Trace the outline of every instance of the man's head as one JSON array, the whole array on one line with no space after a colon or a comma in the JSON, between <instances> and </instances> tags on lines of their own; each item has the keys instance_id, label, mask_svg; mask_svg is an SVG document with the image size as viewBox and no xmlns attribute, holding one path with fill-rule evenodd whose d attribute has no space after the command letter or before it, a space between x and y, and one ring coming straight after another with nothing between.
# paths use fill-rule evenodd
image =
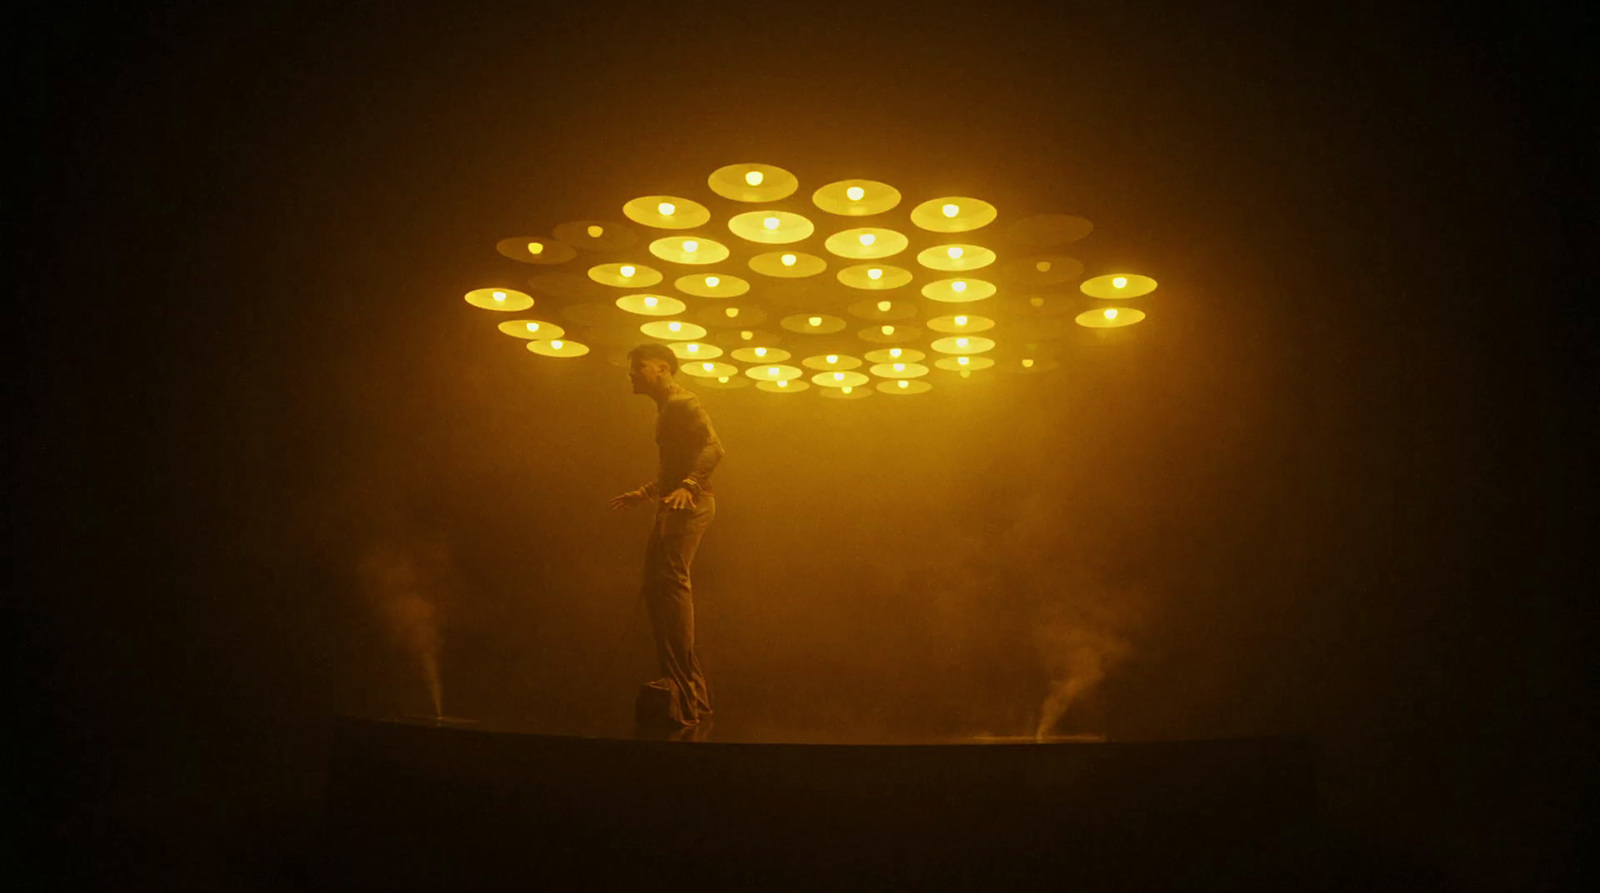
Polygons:
<instances>
[{"instance_id":1,"label":"man's head","mask_svg":"<svg viewBox=\"0 0 1600 893\"><path fill-rule=\"evenodd\" d=\"M663 393L670 385L673 377L679 367L678 358L667 345L659 343L648 343L637 346L629 352L629 376L634 393L651 394Z\"/></svg>"}]
</instances>

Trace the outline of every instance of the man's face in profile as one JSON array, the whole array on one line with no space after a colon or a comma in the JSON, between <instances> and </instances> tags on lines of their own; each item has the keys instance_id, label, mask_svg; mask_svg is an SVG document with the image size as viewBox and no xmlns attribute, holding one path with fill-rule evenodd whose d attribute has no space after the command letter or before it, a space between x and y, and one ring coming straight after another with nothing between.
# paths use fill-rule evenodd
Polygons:
<instances>
[{"instance_id":1,"label":"man's face in profile","mask_svg":"<svg viewBox=\"0 0 1600 893\"><path fill-rule=\"evenodd\" d=\"M636 358L631 361L629 376L634 394L656 393L662 388L670 374L665 364L658 360Z\"/></svg>"}]
</instances>

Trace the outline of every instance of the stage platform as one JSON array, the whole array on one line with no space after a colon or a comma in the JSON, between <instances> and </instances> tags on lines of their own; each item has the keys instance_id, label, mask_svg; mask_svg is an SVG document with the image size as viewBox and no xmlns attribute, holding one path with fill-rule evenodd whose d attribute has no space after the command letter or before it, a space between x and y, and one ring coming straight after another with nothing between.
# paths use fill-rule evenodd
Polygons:
<instances>
[{"instance_id":1,"label":"stage platform","mask_svg":"<svg viewBox=\"0 0 1600 893\"><path fill-rule=\"evenodd\" d=\"M1311 744L1299 737L1153 742L1093 742L965 737L882 744L640 740L509 733L457 724L346 719L337 720L329 765L327 814L335 867L351 884L411 889L612 889L636 884L743 890L932 890L1189 887L1243 889L1304 888L1316 809Z\"/></svg>"}]
</instances>

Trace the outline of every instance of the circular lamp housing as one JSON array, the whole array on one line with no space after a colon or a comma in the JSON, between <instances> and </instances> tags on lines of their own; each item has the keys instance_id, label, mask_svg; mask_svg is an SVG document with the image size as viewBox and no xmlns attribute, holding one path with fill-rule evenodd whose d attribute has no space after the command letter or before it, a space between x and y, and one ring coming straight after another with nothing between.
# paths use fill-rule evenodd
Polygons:
<instances>
[{"instance_id":1,"label":"circular lamp housing","mask_svg":"<svg viewBox=\"0 0 1600 893\"><path fill-rule=\"evenodd\" d=\"M992 329L996 321L987 317L975 315L953 314L929 319L926 323L927 327L934 331L947 334L974 334Z\"/></svg>"},{"instance_id":2,"label":"circular lamp housing","mask_svg":"<svg viewBox=\"0 0 1600 893\"><path fill-rule=\"evenodd\" d=\"M930 269L945 272L964 272L989 266L995 262L996 254L991 249L970 243L952 242L929 247L918 253L917 260L921 265ZM958 256L952 257L952 252Z\"/></svg>"},{"instance_id":3,"label":"circular lamp housing","mask_svg":"<svg viewBox=\"0 0 1600 893\"><path fill-rule=\"evenodd\" d=\"M890 185L877 181L861 179L849 179L830 183L817 189L812 196L813 203L823 211L842 216L870 216L891 210L899 204L902 197L899 191Z\"/></svg>"},{"instance_id":4,"label":"circular lamp housing","mask_svg":"<svg viewBox=\"0 0 1600 893\"><path fill-rule=\"evenodd\" d=\"M562 339L530 341L527 345L528 350L542 356L560 358L573 358L589 354L589 347L578 342Z\"/></svg>"},{"instance_id":5,"label":"circular lamp housing","mask_svg":"<svg viewBox=\"0 0 1600 893\"><path fill-rule=\"evenodd\" d=\"M986 352L994 349L996 342L989 338L980 336L956 335L938 339L931 343L931 347L935 352L957 355L972 355Z\"/></svg>"},{"instance_id":6,"label":"circular lamp housing","mask_svg":"<svg viewBox=\"0 0 1600 893\"><path fill-rule=\"evenodd\" d=\"M841 354L824 354L807 357L802 360L802 364L808 368L827 372L844 371L860 367L863 362L860 358Z\"/></svg>"},{"instance_id":7,"label":"circular lamp housing","mask_svg":"<svg viewBox=\"0 0 1600 893\"><path fill-rule=\"evenodd\" d=\"M531 308L534 304L534 299L526 293L513 289L492 287L475 289L465 293L464 298L469 304L484 309L507 312L518 312Z\"/></svg>"},{"instance_id":8,"label":"circular lamp housing","mask_svg":"<svg viewBox=\"0 0 1600 893\"><path fill-rule=\"evenodd\" d=\"M651 267L636 263L610 263L593 266L587 271L590 279L601 284L623 288L647 288L661 282L663 277L661 272Z\"/></svg>"},{"instance_id":9,"label":"circular lamp housing","mask_svg":"<svg viewBox=\"0 0 1600 893\"><path fill-rule=\"evenodd\" d=\"M771 165L756 163L743 163L723 166L714 171L708 178L708 185L717 195L739 202L752 203L777 201L791 195L798 187L798 179L787 170ZM759 174L758 178L750 177L752 173ZM757 179L758 183L752 184L750 179Z\"/></svg>"},{"instance_id":10,"label":"circular lamp housing","mask_svg":"<svg viewBox=\"0 0 1600 893\"><path fill-rule=\"evenodd\" d=\"M1145 312L1132 308L1117 308L1113 307L1085 311L1076 317L1077 324L1084 327L1100 329L1126 327L1142 321L1146 316Z\"/></svg>"},{"instance_id":11,"label":"circular lamp housing","mask_svg":"<svg viewBox=\"0 0 1600 893\"><path fill-rule=\"evenodd\" d=\"M557 324L541 320L526 319L504 321L497 326L500 331L512 337L527 340L552 340L563 339L566 333L565 329Z\"/></svg>"},{"instance_id":12,"label":"circular lamp housing","mask_svg":"<svg viewBox=\"0 0 1600 893\"><path fill-rule=\"evenodd\" d=\"M620 252L630 248L638 241L635 233L625 224L614 221L592 220L578 220L559 224L553 229L554 236L560 241L580 250L600 252Z\"/></svg>"},{"instance_id":13,"label":"circular lamp housing","mask_svg":"<svg viewBox=\"0 0 1600 893\"><path fill-rule=\"evenodd\" d=\"M543 265L553 265L563 263L575 257L577 252L572 246L552 238L540 237L514 237L497 241L496 248L498 253L513 260L523 263Z\"/></svg>"},{"instance_id":14,"label":"circular lamp housing","mask_svg":"<svg viewBox=\"0 0 1600 893\"><path fill-rule=\"evenodd\" d=\"M808 218L792 212L770 209L739 213L728 220L728 229L743 239L760 244L791 244L808 238L814 233L814 226ZM776 220L776 227L770 224Z\"/></svg>"},{"instance_id":15,"label":"circular lamp housing","mask_svg":"<svg viewBox=\"0 0 1600 893\"><path fill-rule=\"evenodd\" d=\"M884 381L877 384L876 389L883 393L893 395L909 395L925 393L933 389L929 383L920 381L902 379L897 381Z\"/></svg>"},{"instance_id":16,"label":"circular lamp housing","mask_svg":"<svg viewBox=\"0 0 1600 893\"><path fill-rule=\"evenodd\" d=\"M826 261L817 256L795 251L781 251L761 254L752 257L749 262L750 268L758 273L777 278L803 278L816 275L824 271L827 267ZM790 262L785 262L786 257Z\"/></svg>"},{"instance_id":17,"label":"circular lamp housing","mask_svg":"<svg viewBox=\"0 0 1600 893\"><path fill-rule=\"evenodd\" d=\"M997 212L992 204L977 198L957 196L950 196L928 200L918 205L911 212L912 223L923 229L934 232L951 233L972 231L986 226L996 218Z\"/></svg>"},{"instance_id":18,"label":"circular lamp housing","mask_svg":"<svg viewBox=\"0 0 1600 893\"><path fill-rule=\"evenodd\" d=\"M668 345L674 354L681 360L689 361L714 359L723 355L723 349L714 345L698 341L691 341L685 342L675 341Z\"/></svg>"},{"instance_id":19,"label":"circular lamp housing","mask_svg":"<svg viewBox=\"0 0 1600 893\"><path fill-rule=\"evenodd\" d=\"M698 325L678 320L658 320L643 324L639 327L641 332L651 337L667 341L697 341L703 339L707 333L706 329Z\"/></svg>"},{"instance_id":20,"label":"circular lamp housing","mask_svg":"<svg viewBox=\"0 0 1600 893\"><path fill-rule=\"evenodd\" d=\"M925 354L921 351L909 348L886 348L869 351L865 355L866 361L875 364L891 364L899 362L908 363L919 363L925 358Z\"/></svg>"},{"instance_id":21,"label":"circular lamp housing","mask_svg":"<svg viewBox=\"0 0 1600 893\"><path fill-rule=\"evenodd\" d=\"M903 287L911 282L913 278L911 271L892 265L867 263L848 266L840 269L836 275L838 281L849 287L868 291L885 290ZM872 276L873 271L878 272L876 277Z\"/></svg>"},{"instance_id":22,"label":"circular lamp housing","mask_svg":"<svg viewBox=\"0 0 1600 893\"><path fill-rule=\"evenodd\" d=\"M649 248L651 254L666 261L682 264L701 265L718 263L728 258L730 252L727 246L717 241L700 236L671 236L651 241Z\"/></svg>"},{"instance_id":23,"label":"circular lamp housing","mask_svg":"<svg viewBox=\"0 0 1600 893\"><path fill-rule=\"evenodd\" d=\"M735 349L730 353L733 358L742 362L757 364L769 364L782 363L790 358L791 354L782 348L772 347L755 346Z\"/></svg>"},{"instance_id":24,"label":"circular lamp housing","mask_svg":"<svg viewBox=\"0 0 1600 893\"><path fill-rule=\"evenodd\" d=\"M860 260L873 260L892 256L905 250L909 243L905 235L895 230L879 227L858 227L834 233L825 240L825 248L836 256Z\"/></svg>"},{"instance_id":25,"label":"circular lamp housing","mask_svg":"<svg viewBox=\"0 0 1600 893\"><path fill-rule=\"evenodd\" d=\"M1085 280L1080 286L1080 290L1086 295L1097 298L1108 299L1125 299L1143 296L1155 290L1157 286L1156 280L1143 275L1128 273L1115 273L1095 277Z\"/></svg>"},{"instance_id":26,"label":"circular lamp housing","mask_svg":"<svg viewBox=\"0 0 1600 893\"><path fill-rule=\"evenodd\" d=\"M622 296L615 300L616 306L627 312L640 315L665 317L678 315L686 310L686 304L678 299L664 295L640 293Z\"/></svg>"},{"instance_id":27,"label":"circular lamp housing","mask_svg":"<svg viewBox=\"0 0 1600 893\"><path fill-rule=\"evenodd\" d=\"M780 325L787 330L805 334L820 335L833 334L846 328L846 321L839 317L818 313L812 314L802 313L787 316L780 320Z\"/></svg>"},{"instance_id":28,"label":"circular lamp housing","mask_svg":"<svg viewBox=\"0 0 1600 893\"><path fill-rule=\"evenodd\" d=\"M740 277L723 273L694 273L677 278L673 285L680 291L693 296L719 299L737 297L749 291L750 285L748 281Z\"/></svg>"},{"instance_id":29,"label":"circular lamp housing","mask_svg":"<svg viewBox=\"0 0 1600 893\"><path fill-rule=\"evenodd\" d=\"M924 285L921 290L922 295L931 300L946 303L965 303L983 300L995 294L996 288L994 284L985 280L960 277L937 280Z\"/></svg>"},{"instance_id":30,"label":"circular lamp housing","mask_svg":"<svg viewBox=\"0 0 1600 893\"><path fill-rule=\"evenodd\" d=\"M690 229L704 225L711 220L711 212L707 207L689 198L665 195L648 195L629 200L623 207L624 214L631 220L652 228L675 230ZM662 213L663 207L670 207L671 213Z\"/></svg>"},{"instance_id":31,"label":"circular lamp housing","mask_svg":"<svg viewBox=\"0 0 1600 893\"><path fill-rule=\"evenodd\" d=\"M1029 250L1037 250L1055 248L1082 239L1092 232L1093 224L1085 218L1062 214L1040 214L1021 218L1010 224L1006 231L1008 238L1014 245Z\"/></svg>"}]
</instances>

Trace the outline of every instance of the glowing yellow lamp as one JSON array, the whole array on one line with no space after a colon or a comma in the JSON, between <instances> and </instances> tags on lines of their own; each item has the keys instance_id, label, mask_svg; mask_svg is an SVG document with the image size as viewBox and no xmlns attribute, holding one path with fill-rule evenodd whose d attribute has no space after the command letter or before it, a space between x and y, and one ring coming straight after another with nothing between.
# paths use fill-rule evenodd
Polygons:
<instances>
[{"instance_id":1,"label":"glowing yellow lamp","mask_svg":"<svg viewBox=\"0 0 1600 893\"><path fill-rule=\"evenodd\" d=\"M965 366L969 364L970 358L966 356L961 356L956 359L959 365Z\"/></svg>"},{"instance_id":2,"label":"glowing yellow lamp","mask_svg":"<svg viewBox=\"0 0 1600 893\"><path fill-rule=\"evenodd\" d=\"M769 350L765 347L756 347L753 352L759 357L765 357Z\"/></svg>"},{"instance_id":3,"label":"glowing yellow lamp","mask_svg":"<svg viewBox=\"0 0 1600 893\"><path fill-rule=\"evenodd\" d=\"M813 316L807 320L809 326L816 327L821 326L822 322L821 317Z\"/></svg>"},{"instance_id":4,"label":"glowing yellow lamp","mask_svg":"<svg viewBox=\"0 0 1600 893\"><path fill-rule=\"evenodd\" d=\"M889 312L892 307L892 302L888 301L881 301L876 304L877 309L881 312Z\"/></svg>"},{"instance_id":5,"label":"glowing yellow lamp","mask_svg":"<svg viewBox=\"0 0 1600 893\"><path fill-rule=\"evenodd\" d=\"M780 367L773 366L768 368L767 372L769 377L776 378L780 373Z\"/></svg>"},{"instance_id":6,"label":"glowing yellow lamp","mask_svg":"<svg viewBox=\"0 0 1600 893\"><path fill-rule=\"evenodd\" d=\"M463 296L468 303L478 308L501 312L511 312L524 310L534 306L534 299L525 293L511 289L481 288L469 291Z\"/></svg>"},{"instance_id":7,"label":"glowing yellow lamp","mask_svg":"<svg viewBox=\"0 0 1600 893\"><path fill-rule=\"evenodd\" d=\"M788 380L778 380L776 383L777 387L782 388L786 388L790 385Z\"/></svg>"},{"instance_id":8,"label":"glowing yellow lamp","mask_svg":"<svg viewBox=\"0 0 1600 893\"><path fill-rule=\"evenodd\" d=\"M531 333L535 333L539 331L540 327L540 324L536 322L530 322L526 324L526 330Z\"/></svg>"},{"instance_id":9,"label":"glowing yellow lamp","mask_svg":"<svg viewBox=\"0 0 1600 893\"><path fill-rule=\"evenodd\" d=\"M1052 262L1045 260L1040 260L1035 265L1035 269L1039 272L1048 272L1052 266Z\"/></svg>"},{"instance_id":10,"label":"glowing yellow lamp","mask_svg":"<svg viewBox=\"0 0 1600 893\"><path fill-rule=\"evenodd\" d=\"M903 352L902 348L892 348L889 352L891 357L898 358L902 356Z\"/></svg>"},{"instance_id":11,"label":"glowing yellow lamp","mask_svg":"<svg viewBox=\"0 0 1600 893\"><path fill-rule=\"evenodd\" d=\"M1124 289L1127 285L1127 278L1119 276L1113 278L1112 283L1113 287L1119 289Z\"/></svg>"},{"instance_id":12,"label":"glowing yellow lamp","mask_svg":"<svg viewBox=\"0 0 1600 893\"><path fill-rule=\"evenodd\" d=\"M794 266L797 260L796 255L785 253L780 258L780 262L785 266Z\"/></svg>"},{"instance_id":13,"label":"glowing yellow lamp","mask_svg":"<svg viewBox=\"0 0 1600 893\"><path fill-rule=\"evenodd\" d=\"M842 372L836 372L832 374L835 381L843 381L846 375Z\"/></svg>"},{"instance_id":14,"label":"glowing yellow lamp","mask_svg":"<svg viewBox=\"0 0 1600 893\"><path fill-rule=\"evenodd\" d=\"M545 248L544 244L539 242L530 242L528 245L529 252L534 255L539 255L544 252Z\"/></svg>"},{"instance_id":15,"label":"glowing yellow lamp","mask_svg":"<svg viewBox=\"0 0 1600 893\"><path fill-rule=\"evenodd\" d=\"M954 322L957 326L965 326L968 321L968 317L959 315L955 317Z\"/></svg>"},{"instance_id":16,"label":"glowing yellow lamp","mask_svg":"<svg viewBox=\"0 0 1600 893\"><path fill-rule=\"evenodd\" d=\"M682 244L682 249L686 252L693 253L699 250L699 243L694 240L685 240Z\"/></svg>"},{"instance_id":17,"label":"glowing yellow lamp","mask_svg":"<svg viewBox=\"0 0 1600 893\"><path fill-rule=\"evenodd\" d=\"M761 185L764 179L764 172L757 170L747 171L744 177L746 184L753 187Z\"/></svg>"},{"instance_id":18,"label":"glowing yellow lamp","mask_svg":"<svg viewBox=\"0 0 1600 893\"><path fill-rule=\"evenodd\" d=\"M871 233L862 233L858 238L859 243L863 246L872 246L876 240L875 234Z\"/></svg>"},{"instance_id":19,"label":"glowing yellow lamp","mask_svg":"<svg viewBox=\"0 0 1600 893\"><path fill-rule=\"evenodd\" d=\"M827 364L837 364L839 360L838 355L828 355L825 357Z\"/></svg>"},{"instance_id":20,"label":"glowing yellow lamp","mask_svg":"<svg viewBox=\"0 0 1600 893\"><path fill-rule=\"evenodd\" d=\"M1107 308L1104 312L1104 317L1108 320L1113 320L1117 318L1118 312L1116 308Z\"/></svg>"},{"instance_id":21,"label":"glowing yellow lamp","mask_svg":"<svg viewBox=\"0 0 1600 893\"><path fill-rule=\"evenodd\" d=\"M670 216L676 211L676 206L670 202L660 202L657 207L658 212L663 216Z\"/></svg>"},{"instance_id":22,"label":"glowing yellow lamp","mask_svg":"<svg viewBox=\"0 0 1600 893\"><path fill-rule=\"evenodd\" d=\"M552 340L550 343L555 350L559 350L563 349L564 343L562 340Z\"/></svg>"},{"instance_id":23,"label":"glowing yellow lamp","mask_svg":"<svg viewBox=\"0 0 1600 893\"><path fill-rule=\"evenodd\" d=\"M1030 358L1025 358L1021 360L1021 365L1025 368L1032 368L1034 364L1034 359Z\"/></svg>"},{"instance_id":24,"label":"glowing yellow lamp","mask_svg":"<svg viewBox=\"0 0 1600 893\"><path fill-rule=\"evenodd\" d=\"M879 268L870 268L867 272L868 279L877 280L882 278L883 274L883 270Z\"/></svg>"},{"instance_id":25,"label":"glowing yellow lamp","mask_svg":"<svg viewBox=\"0 0 1600 893\"><path fill-rule=\"evenodd\" d=\"M964 255L964 249L960 246L951 246L946 252L948 257L953 260L958 260Z\"/></svg>"},{"instance_id":26,"label":"glowing yellow lamp","mask_svg":"<svg viewBox=\"0 0 1600 893\"><path fill-rule=\"evenodd\" d=\"M910 382L907 380L901 379L903 380L898 381L897 386L901 389L908 389L910 386Z\"/></svg>"},{"instance_id":27,"label":"glowing yellow lamp","mask_svg":"<svg viewBox=\"0 0 1600 893\"><path fill-rule=\"evenodd\" d=\"M944 217L949 218L954 218L960 213L960 209L958 205L951 203L947 203L942 206L941 210Z\"/></svg>"},{"instance_id":28,"label":"glowing yellow lamp","mask_svg":"<svg viewBox=\"0 0 1600 893\"><path fill-rule=\"evenodd\" d=\"M710 372L714 370L716 364L711 362L707 362L702 364L702 369L706 372Z\"/></svg>"},{"instance_id":29,"label":"glowing yellow lamp","mask_svg":"<svg viewBox=\"0 0 1600 893\"><path fill-rule=\"evenodd\" d=\"M960 280L951 283L951 290L957 293L964 293L967 289L967 282Z\"/></svg>"},{"instance_id":30,"label":"glowing yellow lamp","mask_svg":"<svg viewBox=\"0 0 1600 893\"><path fill-rule=\"evenodd\" d=\"M851 186L846 189L846 196L852 201L859 201L865 196L865 190L859 186Z\"/></svg>"},{"instance_id":31,"label":"glowing yellow lamp","mask_svg":"<svg viewBox=\"0 0 1600 893\"><path fill-rule=\"evenodd\" d=\"M655 308L659 303L659 298L655 296L646 296L642 299L642 303L649 308Z\"/></svg>"},{"instance_id":32,"label":"glowing yellow lamp","mask_svg":"<svg viewBox=\"0 0 1600 893\"><path fill-rule=\"evenodd\" d=\"M634 276L636 272L636 268L634 266L625 264L620 267L618 273L625 278L630 278Z\"/></svg>"},{"instance_id":33,"label":"glowing yellow lamp","mask_svg":"<svg viewBox=\"0 0 1600 893\"><path fill-rule=\"evenodd\" d=\"M672 332L677 333L682 330L682 324L677 321L672 321L668 323L667 328Z\"/></svg>"},{"instance_id":34,"label":"glowing yellow lamp","mask_svg":"<svg viewBox=\"0 0 1600 893\"><path fill-rule=\"evenodd\" d=\"M752 331L746 330L740 331L740 340L748 341L753 340L754 334Z\"/></svg>"},{"instance_id":35,"label":"glowing yellow lamp","mask_svg":"<svg viewBox=\"0 0 1600 893\"><path fill-rule=\"evenodd\" d=\"M729 319L736 318L739 314L740 310L736 307L730 307L725 309L725 314Z\"/></svg>"},{"instance_id":36,"label":"glowing yellow lamp","mask_svg":"<svg viewBox=\"0 0 1600 893\"><path fill-rule=\"evenodd\" d=\"M763 221L764 228L768 230L776 230L782 224L778 217L766 217Z\"/></svg>"},{"instance_id":37,"label":"glowing yellow lamp","mask_svg":"<svg viewBox=\"0 0 1600 893\"><path fill-rule=\"evenodd\" d=\"M505 291L493 291L492 297L494 301L502 303L506 301L507 297Z\"/></svg>"},{"instance_id":38,"label":"glowing yellow lamp","mask_svg":"<svg viewBox=\"0 0 1600 893\"><path fill-rule=\"evenodd\" d=\"M894 334L896 328L892 325L883 325L880 330L882 334L886 336Z\"/></svg>"}]
</instances>

